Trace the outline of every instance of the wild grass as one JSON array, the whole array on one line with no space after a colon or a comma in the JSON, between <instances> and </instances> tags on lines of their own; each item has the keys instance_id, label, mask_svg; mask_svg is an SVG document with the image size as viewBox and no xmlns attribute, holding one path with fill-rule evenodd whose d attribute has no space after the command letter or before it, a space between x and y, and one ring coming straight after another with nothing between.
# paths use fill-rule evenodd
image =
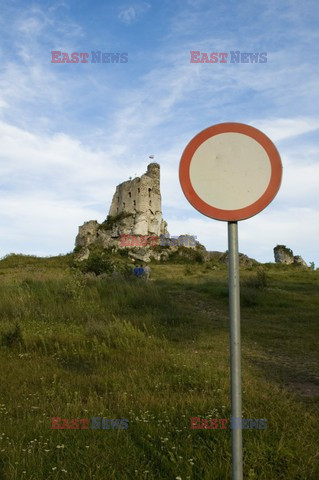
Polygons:
<instances>
[{"instance_id":1,"label":"wild grass","mask_svg":"<svg viewBox=\"0 0 319 480\"><path fill-rule=\"evenodd\" d=\"M231 430L190 430L190 417L230 419L229 384L229 336L227 270L224 266L214 269L198 264L185 271L185 265L152 265L152 280L148 283L134 279L89 277L73 269L70 257L40 258L11 255L0 262L0 426L0 478L4 480L80 479L231 479ZM256 268L242 270L242 308L243 418L267 418L267 430L244 430L244 479L315 479L319 478L318 459L318 301L319 272L266 265L262 276ZM108 418L128 418L128 430L51 430L51 417L89 419L98 416Z\"/></svg>"}]
</instances>

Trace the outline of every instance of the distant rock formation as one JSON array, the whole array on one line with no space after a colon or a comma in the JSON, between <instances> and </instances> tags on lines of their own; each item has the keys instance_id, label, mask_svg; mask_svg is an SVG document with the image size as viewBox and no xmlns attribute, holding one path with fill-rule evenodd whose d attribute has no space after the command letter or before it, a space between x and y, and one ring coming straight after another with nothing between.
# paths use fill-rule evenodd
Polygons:
<instances>
[{"instance_id":1,"label":"distant rock formation","mask_svg":"<svg viewBox=\"0 0 319 480\"><path fill-rule=\"evenodd\" d=\"M287 264L287 265L292 264L299 266L301 266L308 267L307 263L303 260L301 256L294 256L293 251L285 246L286 245L277 245L274 249L274 255L275 261L276 263Z\"/></svg>"},{"instance_id":2,"label":"distant rock formation","mask_svg":"<svg viewBox=\"0 0 319 480\"><path fill-rule=\"evenodd\" d=\"M246 255L242 253L239 252L238 256L239 260L239 265L241 266L248 267L255 266L259 264L255 259L250 258ZM214 253L216 258L216 253L220 253L220 257L218 259L219 262L223 263L228 264L229 258L228 251L227 251L223 253L219 252L211 252Z\"/></svg>"},{"instance_id":3,"label":"distant rock formation","mask_svg":"<svg viewBox=\"0 0 319 480\"><path fill-rule=\"evenodd\" d=\"M215 262L228 265L229 258L228 251L224 252L216 251L208 251L207 250L206 255L207 260L214 260ZM259 262L254 259L251 258L244 254L239 252L238 259L239 257L239 265L243 267L250 267L259 265Z\"/></svg>"},{"instance_id":4,"label":"distant rock formation","mask_svg":"<svg viewBox=\"0 0 319 480\"><path fill-rule=\"evenodd\" d=\"M303 260L301 256L294 256L294 264L298 266L308 267L307 263Z\"/></svg>"},{"instance_id":5,"label":"distant rock formation","mask_svg":"<svg viewBox=\"0 0 319 480\"><path fill-rule=\"evenodd\" d=\"M274 249L274 253L275 261L276 263L289 264L293 264L294 262L294 256L292 250L283 245L277 245Z\"/></svg>"}]
</instances>

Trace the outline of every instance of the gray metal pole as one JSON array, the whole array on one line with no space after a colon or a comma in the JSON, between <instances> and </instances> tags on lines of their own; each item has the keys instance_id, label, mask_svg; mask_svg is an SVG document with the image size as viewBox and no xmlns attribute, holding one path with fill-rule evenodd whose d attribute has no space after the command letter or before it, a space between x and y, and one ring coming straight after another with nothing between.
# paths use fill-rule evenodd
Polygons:
<instances>
[{"instance_id":1,"label":"gray metal pole","mask_svg":"<svg viewBox=\"0 0 319 480\"><path fill-rule=\"evenodd\" d=\"M238 227L237 222L228 222L228 243L229 265L228 277L229 285L230 325L230 357L231 379L231 417L237 420L233 421L232 430L232 480L243 480L242 450L242 427L241 423L242 415L241 373L241 353L240 330L240 294L239 271L238 238Z\"/></svg>"}]
</instances>

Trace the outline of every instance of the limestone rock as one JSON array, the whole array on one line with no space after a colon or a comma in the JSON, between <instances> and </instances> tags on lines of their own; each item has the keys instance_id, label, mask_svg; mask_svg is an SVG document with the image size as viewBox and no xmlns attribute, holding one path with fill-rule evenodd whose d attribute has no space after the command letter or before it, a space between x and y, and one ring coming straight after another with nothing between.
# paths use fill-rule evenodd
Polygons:
<instances>
[{"instance_id":1,"label":"limestone rock","mask_svg":"<svg viewBox=\"0 0 319 480\"><path fill-rule=\"evenodd\" d=\"M96 220L92 220L87 222L86 222L80 227L79 228L79 232L76 238L76 246L81 247L88 247L88 246L96 241L97 234L99 226L98 222Z\"/></svg>"},{"instance_id":2,"label":"limestone rock","mask_svg":"<svg viewBox=\"0 0 319 480\"><path fill-rule=\"evenodd\" d=\"M308 266L306 262L305 262L301 256L294 256L294 265L298 266L307 267L308 269Z\"/></svg>"},{"instance_id":3,"label":"limestone rock","mask_svg":"<svg viewBox=\"0 0 319 480\"><path fill-rule=\"evenodd\" d=\"M275 261L276 263L287 264L293 264L294 262L294 256L292 250L283 245L277 245L274 249L274 253Z\"/></svg>"},{"instance_id":4,"label":"limestone rock","mask_svg":"<svg viewBox=\"0 0 319 480\"><path fill-rule=\"evenodd\" d=\"M130 251L128 255L132 258L136 260L142 261L147 263L151 261L150 250L151 249L141 248L139 249L135 249L134 251Z\"/></svg>"},{"instance_id":5,"label":"limestone rock","mask_svg":"<svg viewBox=\"0 0 319 480\"><path fill-rule=\"evenodd\" d=\"M309 268L307 264L302 258L300 255L294 256L292 250L283 245L277 245L274 249L275 262L277 263L286 264L292 264L296 266L300 266Z\"/></svg>"},{"instance_id":6,"label":"limestone rock","mask_svg":"<svg viewBox=\"0 0 319 480\"><path fill-rule=\"evenodd\" d=\"M79 261L83 261L88 259L90 254L90 250L87 248L85 248L75 254L75 260Z\"/></svg>"},{"instance_id":7,"label":"limestone rock","mask_svg":"<svg viewBox=\"0 0 319 480\"><path fill-rule=\"evenodd\" d=\"M250 258L246 255L242 253L239 253L239 265L241 266L250 267L258 264L258 262L254 259ZM216 255L212 255L212 259L217 257L219 262L228 264L228 260L229 256L228 255L228 251L224 252L226 253L222 253L220 257L218 259L218 254L221 252L211 252L211 253Z\"/></svg>"}]
</instances>

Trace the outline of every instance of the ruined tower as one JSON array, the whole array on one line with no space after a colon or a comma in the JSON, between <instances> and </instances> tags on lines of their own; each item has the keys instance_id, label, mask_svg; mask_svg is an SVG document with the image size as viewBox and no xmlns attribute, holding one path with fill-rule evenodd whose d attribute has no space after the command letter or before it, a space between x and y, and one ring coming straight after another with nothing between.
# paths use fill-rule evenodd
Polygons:
<instances>
[{"instance_id":1,"label":"ruined tower","mask_svg":"<svg viewBox=\"0 0 319 480\"><path fill-rule=\"evenodd\" d=\"M160 235L166 233L166 222L163 222L161 208L160 177L160 165L156 163L150 163L147 168L147 172L143 175L119 184L116 188L109 211L109 217L127 217L132 216L131 231L120 232L121 233L130 233L136 235L149 235L147 234ZM126 220L125 224L126 228L128 223Z\"/></svg>"}]
</instances>

